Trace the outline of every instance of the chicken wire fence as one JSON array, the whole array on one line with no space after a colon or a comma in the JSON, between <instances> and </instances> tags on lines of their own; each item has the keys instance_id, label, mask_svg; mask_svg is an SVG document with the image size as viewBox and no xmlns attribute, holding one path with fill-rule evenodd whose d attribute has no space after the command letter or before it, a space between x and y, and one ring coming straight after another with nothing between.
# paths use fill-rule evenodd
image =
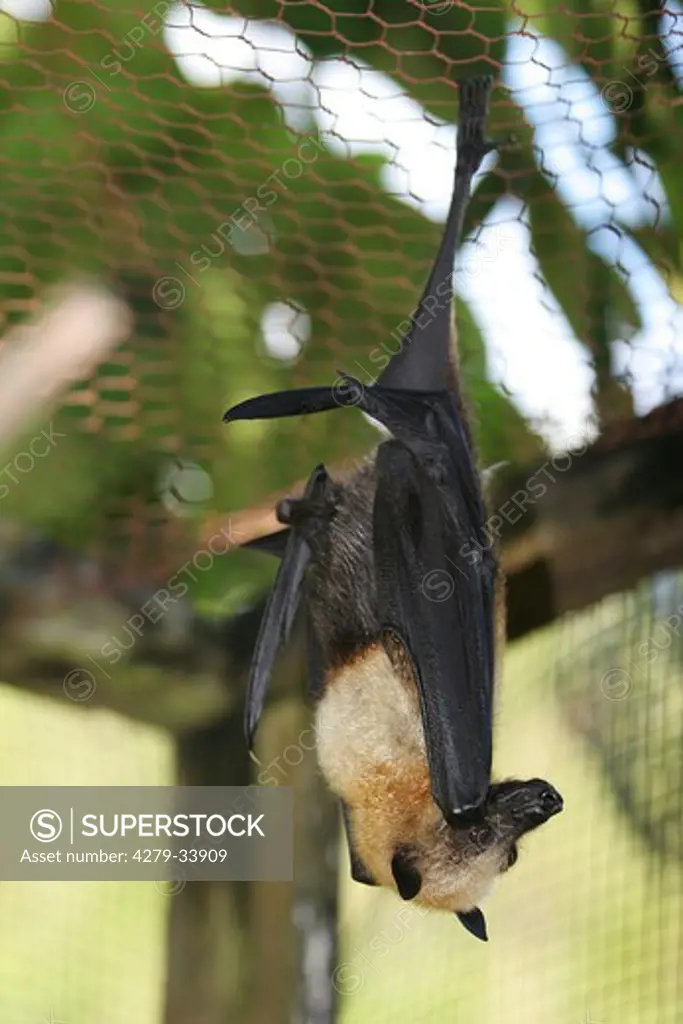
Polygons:
<instances>
[{"instance_id":1,"label":"chicken wire fence","mask_svg":"<svg viewBox=\"0 0 683 1024\"><path fill-rule=\"evenodd\" d=\"M482 459L529 465L551 444L562 446L680 394L681 204L683 17L679 3L427 2L404 0L220 4L0 0L0 425L2 548L40 537L79 554L62 599L140 595L179 572L195 606L226 615L263 590L271 570L227 551L242 540L246 521L233 513L265 504L322 460L332 465L367 448L375 435L362 417L222 426L226 406L254 393L335 379L340 369L371 380L395 349L433 257L449 196L455 151L458 79L483 72L496 76L489 134L516 141L486 161L478 179L456 272L459 338ZM499 947L470 948L446 921L407 916L387 894L344 888L341 964L335 977L342 1020L455 1020L666 1021L677 1019L680 933L680 751L678 635L656 660L632 653L633 639L659 618L660 582L643 597L620 598L511 647L506 670L499 752L515 774L548 775L566 795L567 807L492 901L491 928ZM148 1023L162 1013L159 994L117 999L115 942L94 955L90 933L57 917L43 926L48 947L62 927L74 951L89 949L85 973L56 956L48 987L63 993L73 1019ZM53 1012L35 1003L23 955L42 925L6 891L6 918L26 920L24 945L8 932L3 959L8 1021ZM36 780L54 776L54 758L23 747L11 755ZM30 377L10 359L18 342L34 345ZM147 979L163 986L159 947L150 939ZM21 607L38 616L30 576ZM112 753L114 778L123 770L124 740ZM137 781L149 783L157 770L142 760ZM95 754L82 739L83 781ZM677 578L660 592L678 603ZM131 923L109 932L129 943ZM160 944L163 925L145 922Z\"/></svg>"},{"instance_id":2,"label":"chicken wire fence","mask_svg":"<svg viewBox=\"0 0 683 1024\"><path fill-rule=\"evenodd\" d=\"M401 903L390 894L350 883L343 870L339 954L331 979L338 997L340 1022L396 1022L556 1021L560 1024L672 1024L681 1018L683 900L681 776L683 621L683 577L673 571L509 645L499 700L496 763L499 773L552 778L565 796L565 813L525 845L515 869L487 902L490 942L475 944L450 918ZM166 939L170 900L165 888L144 883L2 884L0 930L2 1020L147 1024L165 1019ZM172 745L161 733L109 715L87 715L2 687L2 778L4 784L167 784L174 778ZM266 972L278 972L279 950L266 965Z\"/></svg>"},{"instance_id":3,"label":"chicken wire fence","mask_svg":"<svg viewBox=\"0 0 683 1024\"><path fill-rule=\"evenodd\" d=\"M344 994L342 1022L383 1021L556 1021L568 1024L677 1021L681 1014L682 897L681 840L681 739L683 731L681 680L683 585L680 573L667 571L628 594L616 595L509 646L499 700L496 762L500 774L537 774L556 782L565 799L565 812L524 849L514 872L486 903L490 942L486 948L463 942L449 919L402 907L384 893L349 892L342 918L342 947L335 981Z\"/></svg>"}]
</instances>

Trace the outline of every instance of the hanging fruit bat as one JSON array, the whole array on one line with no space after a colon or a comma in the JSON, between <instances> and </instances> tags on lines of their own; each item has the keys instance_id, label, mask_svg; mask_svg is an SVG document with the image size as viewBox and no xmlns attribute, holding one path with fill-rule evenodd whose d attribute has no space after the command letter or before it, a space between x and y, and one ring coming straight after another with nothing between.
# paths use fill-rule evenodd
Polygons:
<instances>
[{"instance_id":1,"label":"hanging fruit bat","mask_svg":"<svg viewBox=\"0 0 683 1024\"><path fill-rule=\"evenodd\" d=\"M290 634L298 607L303 603L307 617L310 689L316 704L317 752L320 766L333 792L341 799L354 880L395 889L403 899L454 912L471 933L486 940L486 923L478 905L496 878L516 861L518 839L563 809L560 794L545 780L491 782L495 640L502 634L502 584L495 556L485 533L486 512L471 434L460 393L452 333L453 269L473 177L486 154L497 146L484 136L491 79L478 77L462 83L454 190L440 249L401 348L371 386L343 374L335 385L265 395L240 403L225 414L226 421L310 414L354 406L385 426L391 435L351 476L333 480L322 465L316 467L301 498L280 501L276 516L288 529L251 543L282 558L257 641L246 702L246 735L251 747L276 654Z\"/></svg>"}]
</instances>

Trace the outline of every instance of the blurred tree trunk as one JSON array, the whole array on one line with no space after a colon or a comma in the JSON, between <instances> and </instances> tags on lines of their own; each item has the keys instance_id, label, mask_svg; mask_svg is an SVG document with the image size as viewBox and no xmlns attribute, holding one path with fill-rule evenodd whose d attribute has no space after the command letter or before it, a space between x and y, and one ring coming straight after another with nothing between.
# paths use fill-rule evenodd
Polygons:
<instances>
[{"instance_id":1,"label":"blurred tree trunk","mask_svg":"<svg viewBox=\"0 0 683 1024\"><path fill-rule=\"evenodd\" d=\"M295 795L295 831L294 884L261 884L252 886L252 949L256 958L252 978L253 994L245 1021L249 1024L334 1024L335 996L332 979L336 959L338 858L338 811L321 778L314 750L314 734L309 711L302 697L280 701L264 719L259 738L259 755L262 765L255 778L265 784L292 785Z\"/></svg>"},{"instance_id":2,"label":"blurred tree trunk","mask_svg":"<svg viewBox=\"0 0 683 1024\"><path fill-rule=\"evenodd\" d=\"M310 755L303 763L297 795L297 844L296 848L293 920L298 933L298 988L292 1024L332 1024L336 1018L336 991L332 983L337 957L339 834L339 809L324 782L315 757Z\"/></svg>"},{"instance_id":3,"label":"blurred tree trunk","mask_svg":"<svg viewBox=\"0 0 683 1024\"><path fill-rule=\"evenodd\" d=\"M248 883L209 881L189 883L176 894L169 897L172 901L169 923L169 940L165 1024L227 1024L244 1020L245 996L251 963L248 909ZM249 760L243 737L241 714L233 714L216 723L181 736L178 742L178 785L236 786L249 784Z\"/></svg>"}]
</instances>

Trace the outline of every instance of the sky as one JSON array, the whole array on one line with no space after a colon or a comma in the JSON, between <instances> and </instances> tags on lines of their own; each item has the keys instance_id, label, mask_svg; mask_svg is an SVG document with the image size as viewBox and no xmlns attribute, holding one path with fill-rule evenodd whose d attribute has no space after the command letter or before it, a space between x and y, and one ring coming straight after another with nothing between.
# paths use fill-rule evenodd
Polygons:
<instances>
[{"instance_id":1,"label":"sky","mask_svg":"<svg viewBox=\"0 0 683 1024\"><path fill-rule=\"evenodd\" d=\"M669 296L662 278L639 247L602 227L612 219L630 228L654 223L658 212L666 218L666 203L657 172L645 154L636 150L628 167L607 150L616 133L615 120L589 76L552 40L511 34L502 78L532 124L544 167L556 177L558 191L578 224L591 233L591 248L610 263L619 260L644 323L643 331L613 346L615 366L632 377L637 411L641 414L683 389L683 311ZM452 186L456 132L453 124L435 122L393 79L359 63L332 59L315 63L304 45L284 26L217 14L195 5L190 9L179 3L167 13L164 39L182 74L193 83L215 87L240 79L267 85L281 104L289 126L306 132L317 121L327 146L338 155L379 153L388 159L383 182L388 191L439 223L445 219ZM456 266L456 282L485 336L490 378L499 383L554 447L561 448L584 436L590 418L592 371L586 355L542 278L530 250L524 210L515 199L504 200L495 207L475 242L463 245ZM311 333L305 312L294 319L286 306L275 304L263 314L264 343L272 354L291 360ZM49 0L0 0L0 9L19 17L38 20L49 11ZM665 40L683 31L683 9L677 0L667 0L661 28ZM675 72L683 85L683 47L673 50ZM498 159L492 154L481 173Z\"/></svg>"}]
</instances>

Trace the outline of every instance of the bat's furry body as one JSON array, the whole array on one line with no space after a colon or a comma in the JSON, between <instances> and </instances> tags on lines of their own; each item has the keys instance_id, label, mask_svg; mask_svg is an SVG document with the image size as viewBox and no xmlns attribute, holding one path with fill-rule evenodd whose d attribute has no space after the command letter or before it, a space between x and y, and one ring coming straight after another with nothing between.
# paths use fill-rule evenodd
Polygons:
<instances>
[{"instance_id":1,"label":"bat's furry body","mask_svg":"<svg viewBox=\"0 0 683 1024\"><path fill-rule=\"evenodd\" d=\"M412 858L421 875L422 885L414 900L432 908L453 911L470 911L486 896L495 878L508 866L509 850L500 845L481 853L464 835L460 837L448 826L433 799L417 692L409 672L397 671L380 643L364 652L330 678L316 713L318 760L330 787L345 802L354 854L375 883L397 889L391 862L397 849L410 848Z\"/></svg>"},{"instance_id":2,"label":"bat's furry body","mask_svg":"<svg viewBox=\"0 0 683 1024\"><path fill-rule=\"evenodd\" d=\"M373 508L376 483L374 454L343 482L332 482L328 499L331 516L312 529L309 541L313 557L307 585L313 622L326 664L336 668L355 656L371 641L378 639L381 627L375 591L373 554Z\"/></svg>"},{"instance_id":3,"label":"bat's furry body","mask_svg":"<svg viewBox=\"0 0 683 1024\"><path fill-rule=\"evenodd\" d=\"M374 455L342 482L331 483L328 518L324 514L308 535L313 558L306 585L308 607L326 668L315 707L318 762L332 791L344 801L351 844L365 881L396 888L391 867L395 850L410 847L423 879L416 901L432 908L468 912L484 898L497 876L508 867L514 840L483 853L465 832L459 835L447 825L432 795L418 692L412 667L399 641L384 640L377 602L373 550L373 512L376 483Z\"/></svg>"},{"instance_id":4,"label":"bat's furry body","mask_svg":"<svg viewBox=\"0 0 683 1024\"><path fill-rule=\"evenodd\" d=\"M473 934L486 939L485 921L478 905L497 876L516 861L518 839L562 809L561 796L544 780L491 782L494 652L501 587L496 559L485 536L486 511L469 428L458 390L451 330L451 276L472 177L491 145L482 136L490 83L477 78L463 86L455 187L443 240L419 307L430 314L426 321L417 315L402 347L375 383L367 388L347 377L348 389L313 388L254 398L225 414L227 419L302 414L354 404L384 424L392 436L348 478L334 482L321 465L314 471L303 498L281 502L277 516L290 530L262 545L284 557L258 638L247 701L246 731L251 742L263 704L270 671L279 646L288 636L303 595L307 614L310 686L316 700L318 758L331 789L341 798L355 880L387 886L430 907L454 911ZM424 587L434 570L445 574L446 594L429 594ZM472 540L482 555L474 565L465 555Z\"/></svg>"},{"instance_id":5,"label":"bat's furry body","mask_svg":"<svg viewBox=\"0 0 683 1024\"><path fill-rule=\"evenodd\" d=\"M317 759L331 789L345 803L354 852L370 878L378 884L396 888L390 865L396 849L410 846L419 853L419 865L423 882L415 901L434 908L466 912L479 903L508 862L510 851L498 846L486 855L468 856L473 844L458 837L446 824L432 794L418 694L411 665L398 641L385 648L376 598L373 551L373 511L376 481L374 455L344 482L331 485L335 514L308 537L313 557L307 584L308 605L326 669L316 707Z\"/></svg>"}]
</instances>

